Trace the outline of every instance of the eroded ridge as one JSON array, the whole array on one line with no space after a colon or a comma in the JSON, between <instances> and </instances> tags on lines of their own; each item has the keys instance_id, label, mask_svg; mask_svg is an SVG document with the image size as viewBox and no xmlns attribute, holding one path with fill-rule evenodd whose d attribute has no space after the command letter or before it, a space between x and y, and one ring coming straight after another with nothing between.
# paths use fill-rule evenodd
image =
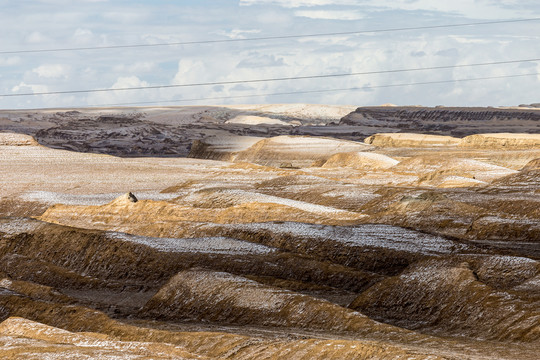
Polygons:
<instances>
[{"instance_id":1,"label":"eroded ridge","mask_svg":"<svg viewBox=\"0 0 540 360\"><path fill-rule=\"evenodd\" d=\"M0 127L0 167L0 357L8 359L78 358L189 359L536 359L540 335L540 146L536 129L537 109L372 108L246 105L233 107L146 108L126 113L113 109L25 113L4 111ZM521 134L513 133L510 124L520 124Z\"/></svg>"}]
</instances>

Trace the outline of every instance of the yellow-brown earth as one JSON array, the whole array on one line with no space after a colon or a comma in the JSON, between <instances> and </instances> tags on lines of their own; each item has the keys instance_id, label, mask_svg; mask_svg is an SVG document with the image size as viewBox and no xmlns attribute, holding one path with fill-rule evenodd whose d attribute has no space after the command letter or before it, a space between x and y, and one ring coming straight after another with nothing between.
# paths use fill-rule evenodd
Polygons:
<instances>
[{"instance_id":1,"label":"yellow-brown earth","mask_svg":"<svg viewBox=\"0 0 540 360\"><path fill-rule=\"evenodd\" d=\"M109 109L66 111L0 111L0 357L4 359L215 359L536 359L540 336L540 145L537 133L539 110L368 108L248 105L233 107L144 108L127 110ZM415 127L400 132L409 117Z\"/></svg>"}]
</instances>

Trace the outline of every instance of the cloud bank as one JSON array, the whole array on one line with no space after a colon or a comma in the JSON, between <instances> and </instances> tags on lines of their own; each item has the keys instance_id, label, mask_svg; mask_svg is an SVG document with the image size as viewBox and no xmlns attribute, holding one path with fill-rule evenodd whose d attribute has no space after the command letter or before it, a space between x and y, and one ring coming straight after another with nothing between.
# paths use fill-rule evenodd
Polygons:
<instances>
[{"instance_id":1,"label":"cloud bank","mask_svg":"<svg viewBox=\"0 0 540 360\"><path fill-rule=\"evenodd\" d=\"M164 0L134 3L122 0L69 2L61 0L44 0L33 2L12 2L0 0L5 16L0 25L2 50L17 50L107 46L212 40L226 40L231 42L154 47L9 54L0 54L0 94L88 89L110 89L129 86L163 85L309 76L314 75L442 66L505 60L539 58L540 21L408 31L392 31L334 36L238 41L243 39L289 35L342 32L427 26L540 16L540 3L532 1L474 1L456 0L451 2L368 0L353 1L345 0L241 0L237 2L185 1L180 5ZM181 100L176 104L269 103L294 102L359 105L371 105L383 103L437 105L512 105L537 102L538 76L468 82L392 87L380 86L523 74L540 72L539 61L529 63L318 79L293 80L212 86L38 96L32 97L0 97L0 108L72 107L116 103ZM254 96L264 94L315 91L324 92L275 96ZM198 99L246 96L250 97L193 101ZM329 91L349 88L360 89L347 91Z\"/></svg>"}]
</instances>

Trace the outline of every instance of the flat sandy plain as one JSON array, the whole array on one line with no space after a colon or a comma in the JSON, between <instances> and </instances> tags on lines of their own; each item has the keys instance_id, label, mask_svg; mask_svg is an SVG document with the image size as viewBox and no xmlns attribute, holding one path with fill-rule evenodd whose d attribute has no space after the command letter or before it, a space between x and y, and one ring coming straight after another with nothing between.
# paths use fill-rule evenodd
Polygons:
<instances>
[{"instance_id":1,"label":"flat sandy plain","mask_svg":"<svg viewBox=\"0 0 540 360\"><path fill-rule=\"evenodd\" d=\"M0 112L0 357L4 359L317 359L537 359L540 338L540 110L532 108L434 108L385 106L364 108L299 104L112 109L70 109Z\"/></svg>"}]
</instances>

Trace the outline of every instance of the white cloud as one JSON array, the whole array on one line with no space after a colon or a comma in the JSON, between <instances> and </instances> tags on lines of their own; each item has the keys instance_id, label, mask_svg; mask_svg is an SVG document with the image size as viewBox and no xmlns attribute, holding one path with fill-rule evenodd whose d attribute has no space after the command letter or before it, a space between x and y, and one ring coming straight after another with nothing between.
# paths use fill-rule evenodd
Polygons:
<instances>
[{"instance_id":1,"label":"white cloud","mask_svg":"<svg viewBox=\"0 0 540 360\"><path fill-rule=\"evenodd\" d=\"M10 90L14 93L22 93L29 92L34 93L47 92L49 88L45 85L35 84L27 84L23 82L21 82L17 85L15 86Z\"/></svg>"},{"instance_id":2,"label":"white cloud","mask_svg":"<svg viewBox=\"0 0 540 360\"><path fill-rule=\"evenodd\" d=\"M494 19L502 19L523 16L531 17L530 9L515 7L509 8L501 1L495 2L479 1L461 0L443 1L421 0L412 1L406 0L382 0L376 1L370 0L364 2L374 6L379 6L393 9L415 11L413 10L433 11L437 12L458 14L473 18Z\"/></svg>"},{"instance_id":3,"label":"white cloud","mask_svg":"<svg viewBox=\"0 0 540 360\"><path fill-rule=\"evenodd\" d=\"M37 2L54 5L67 5L73 2L70 0L38 0ZM108 2L110 0L79 0L79 2L92 3L104 2Z\"/></svg>"},{"instance_id":4,"label":"white cloud","mask_svg":"<svg viewBox=\"0 0 540 360\"><path fill-rule=\"evenodd\" d=\"M132 87L140 87L149 86L149 83L145 81L140 80L137 76L131 76L127 77L121 77L117 78L116 82L109 88L114 89L116 89Z\"/></svg>"},{"instance_id":5,"label":"white cloud","mask_svg":"<svg viewBox=\"0 0 540 360\"><path fill-rule=\"evenodd\" d=\"M181 59L178 64L178 70L175 75L172 81L173 84L184 84L194 82L199 82L207 78L209 73L204 62L199 60L185 59ZM213 72L211 76L215 74Z\"/></svg>"},{"instance_id":6,"label":"white cloud","mask_svg":"<svg viewBox=\"0 0 540 360\"><path fill-rule=\"evenodd\" d=\"M25 41L28 43L33 44L37 44L45 42L49 40L49 38L40 32L39 31L35 31L26 36Z\"/></svg>"},{"instance_id":7,"label":"white cloud","mask_svg":"<svg viewBox=\"0 0 540 360\"><path fill-rule=\"evenodd\" d=\"M77 44L86 44L91 42L95 37L94 33L89 29L83 28L77 28L73 34L72 37L73 41Z\"/></svg>"},{"instance_id":8,"label":"white cloud","mask_svg":"<svg viewBox=\"0 0 540 360\"><path fill-rule=\"evenodd\" d=\"M89 105L100 105L119 104L143 101L151 101L157 99L155 90L150 89L148 90L121 90L106 92L89 93L84 100L85 103ZM135 76L128 76L126 77L118 77L109 89L116 89L136 87L145 87L150 85L149 83Z\"/></svg>"},{"instance_id":9,"label":"white cloud","mask_svg":"<svg viewBox=\"0 0 540 360\"><path fill-rule=\"evenodd\" d=\"M488 44L492 42L492 40L490 39L479 38L478 36L457 36L451 35L448 37L453 39L457 42L463 44Z\"/></svg>"},{"instance_id":10,"label":"white cloud","mask_svg":"<svg viewBox=\"0 0 540 360\"><path fill-rule=\"evenodd\" d=\"M77 28L73 36L76 37L91 37L93 36L93 32L91 30L87 29Z\"/></svg>"},{"instance_id":11,"label":"white cloud","mask_svg":"<svg viewBox=\"0 0 540 360\"><path fill-rule=\"evenodd\" d=\"M386 70L536 58L539 22L531 22L410 31L273 40L82 51L3 55L0 60L3 91L33 92L45 87L50 91L70 89L94 89L144 86L148 84L177 84L288 77L334 73ZM185 6L166 0L139 2L134 6L128 2L108 2L48 0L35 2L13 1L4 10L0 28L4 50L16 50L173 42L338 32L472 22L482 19L502 18L531 17L540 15L540 2L532 0L457 0L450 2L415 0L242 0L238 2L191 2ZM5 108L99 104L212 97L356 87L489 76L537 71L539 65L507 65L322 79L310 79L215 86L185 87L51 96L5 97L0 103ZM245 98L207 101L207 103L232 102L312 102L364 105L389 102L403 104L501 105L537 102L538 78L530 77L449 84L292 95L279 97Z\"/></svg>"},{"instance_id":12,"label":"white cloud","mask_svg":"<svg viewBox=\"0 0 540 360\"><path fill-rule=\"evenodd\" d=\"M340 20L358 20L364 18L365 16L362 12L354 10L299 10L294 12L295 16L308 18L315 19Z\"/></svg>"},{"instance_id":13,"label":"white cloud","mask_svg":"<svg viewBox=\"0 0 540 360\"><path fill-rule=\"evenodd\" d=\"M17 56L13 56L9 57L0 57L0 66L11 66L19 64L21 62L21 58Z\"/></svg>"},{"instance_id":14,"label":"white cloud","mask_svg":"<svg viewBox=\"0 0 540 360\"><path fill-rule=\"evenodd\" d=\"M422 57L426 56L426 53L425 52L420 50L421 51L416 51L414 50L410 52L410 56L417 57Z\"/></svg>"},{"instance_id":15,"label":"white cloud","mask_svg":"<svg viewBox=\"0 0 540 360\"><path fill-rule=\"evenodd\" d=\"M255 90L255 88L251 86L247 86L242 84L239 84L234 86L230 89L233 91L238 91L242 92L247 91L251 91Z\"/></svg>"},{"instance_id":16,"label":"white cloud","mask_svg":"<svg viewBox=\"0 0 540 360\"><path fill-rule=\"evenodd\" d=\"M439 56L451 58L457 58L459 57L459 53L458 49L454 48L449 48L451 49L446 49L440 50L435 53L436 56Z\"/></svg>"},{"instance_id":17,"label":"white cloud","mask_svg":"<svg viewBox=\"0 0 540 360\"><path fill-rule=\"evenodd\" d=\"M266 55L250 54L238 63L237 68L257 68L279 66L284 66L285 64L283 58L279 57L278 58L273 55Z\"/></svg>"},{"instance_id":18,"label":"white cloud","mask_svg":"<svg viewBox=\"0 0 540 360\"><path fill-rule=\"evenodd\" d=\"M42 78L56 78L67 77L69 70L66 66L59 64L45 64L33 69L32 68L32 72L36 74Z\"/></svg>"},{"instance_id":19,"label":"white cloud","mask_svg":"<svg viewBox=\"0 0 540 360\"><path fill-rule=\"evenodd\" d=\"M125 72L137 74L144 73L148 73L154 71L156 67L156 63L151 61L141 61L143 62L138 62L131 64L119 64L113 67L114 72Z\"/></svg>"},{"instance_id":20,"label":"white cloud","mask_svg":"<svg viewBox=\"0 0 540 360\"><path fill-rule=\"evenodd\" d=\"M318 46L325 45L338 45L346 47L354 48L358 48L358 40L351 39L351 36L313 36L315 37L300 38L297 42L304 44L317 44ZM362 48L366 48L364 44L362 44ZM381 48L378 46L374 48Z\"/></svg>"},{"instance_id":21,"label":"white cloud","mask_svg":"<svg viewBox=\"0 0 540 360\"><path fill-rule=\"evenodd\" d=\"M139 12L134 10L132 11L125 9L122 11L117 11L105 12L100 15L107 20L116 22L124 24L139 24L147 18L147 14L143 12Z\"/></svg>"},{"instance_id":22,"label":"white cloud","mask_svg":"<svg viewBox=\"0 0 540 360\"><path fill-rule=\"evenodd\" d=\"M265 5L277 5L282 6L288 8L307 7L329 5L357 5L359 1L347 0L240 0L239 2L240 6Z\"/></svg>"},{"instance_id":23,"label":"white cloud","mask_svg":"<svg viewBox=\"0 0 540 360\"><path fill-rule=\"evenodd\" d=\"M161 43L166 43L181 42L187 40L181 35L183 34L176 34L173 33L169 34L145 34L141 35L141 39L142 39L144 43L152 44Z\"/></svg>"},{"instance_id":24,"label":"white cloud","mask_svg":"<svg viewBox=\"0 0 540 360\"><path fill-rule=\"evenodd\" d=\"M228 31L223 30L216 32L216 34L225 36L231 39L245 39L244 33L245 34L255 34L260 33L260 30L256 29L247 30L237 29L233 29L229 31Z\"/></svg>"},{"instance_id":25,"label":"white cloud","mask_svg":"<svg viewBox=\"0 0 540 360\"><path fill-rule=\"evenodd\" d=\"M499 19L519 17L530 17L540 12L537 8L535 12L534 6L526 6L523 2L519 2L511 0L501 1L480 1L462 0L444 1L422 0L359 0L357 1L347 0L252 0L239 0L240 6L267 5L274 5L286 8L314 7L319 6L336 7L341 6L358 7L363 10L370 8L377 11L384 10L431 11L437 12L458 14L473 18L494 19Z\"/></svg>"}]
</instances>

